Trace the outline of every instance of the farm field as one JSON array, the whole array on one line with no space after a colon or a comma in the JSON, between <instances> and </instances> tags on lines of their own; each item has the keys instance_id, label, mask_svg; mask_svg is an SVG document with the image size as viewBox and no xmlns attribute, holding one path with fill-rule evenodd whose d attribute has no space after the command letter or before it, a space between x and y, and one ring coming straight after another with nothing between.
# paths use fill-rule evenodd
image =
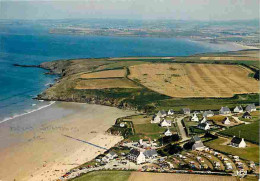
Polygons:
<instances>
[{"instance_id":1,"label":"farm field","mask_svg":"<svg viewBox=\"0 0 260 181\"><path fill-rule=\"evenodd\" d=\"M128 171L94 171L96 172L91 172L82 176L78 178L73 179L73 181L126 181L130 175L132 173Z\"/></svg>"},{"instance_id":2,"label":"farm field","mask_svg":"<svg viewBox=\"0 0 260 181\"><path fill-rule=\"evenodd\" d=\"M138 80L142 84L150 89L159 93L173 97L179 97L183 98L194 97L231 97L235 94L252 93L258 93L258 82L254 79L247 76L252 72L252 71L243 67L234 65L223 65L201 64L165 64L160 63L156 64L146 64L131 66L129 67L130 71L129 79Z\"/></svg>"},{"instance_id":3,"label":"farm field","mask_svg":"<svg viewBox=\"0 0 260 181\"><path fill-rule=\"evenodd\" d=\"M91 73L83 74L79 77L86 79L104 78L112 78L125 77L126 71L125 69L120 69L118 70L112 70L100 71Z\"/></svg>"},{"instance_id":4,"label":"farm field","mask_svg":"<svg viewBox=\"0 0 260 181\"><path fill-rule=\"evenodd\" d=\"M165 128L159 126L158 124L153 124L149 123L147 124L134 124L135 131L137 135L143 135L144 137L148 137L152 139L156 139L160 138L167 129L167 128L163 127ZM169 128L172 133L177 132L176 126L175 128L172 124L172 127L169 127Z\"/></svg>"},{"instance_id":5,"label":"farm field","mask_svg":"<svg viewBox=\"0 0 260 181\"><path fill-rule=\"evenodd\" d=\"M128 180L129 181L159 181L157 180L170 181L174 180L183 181L210 181L236 181L236 177L226 176L207 175L191 174L180 174L162 173L152 173L136 172L132 172Z\"/></svg>"},{"instance_id":6,"label":"farm field","mask_svg":"<svg viewBox=\"0 0 260 181\"><path fill-rule=\"evenodd\" d=\"M235 121L235 119L230 116L214 115L216 116L213 116L207 119L210 120L211 120L217 125L228 127L238 125L239 123ZM224 123L223 125L223 120L227 117L228 117L230 121L230 124L225 125Z\"/></svg>"},{"instance_id":7,"label":"farm field","mask_svg":"<svg viewBox=\"0 0 260 181\"><path fill-rule=\"evenodd\" d=\"M222 134L227 135L232 137L234 135L238 137L239 135L239 130L240 132L240 136L244 138L245 140L250 141L254 143L259 143L259 123L257 120L256 122L249 124L240 125L235 127L230 128L220 132L218 133Z\"/></svg>"},{"instance_id":8,"label":"farm field","mask_svg":"<svg viewBox=\"0 0 260 181\"><path fill-rule=\"evenodd\" d=\"M258 145L247 142L247 147L245 148L237 148L229 146L226 144L230 143L231 139L223 138L219 138L208 142L205 142L204 145L209 147L217 151L224 152L228 154L236 155L240 157L245 159L254 161L255 162L259 162L259 147Z\"/></svg>"},{"instance_id":9,"label":"farm field","mask_svg":"<svg viewBox=\"0 0 260 181\"><path fill-rule=\"evenodd\" d=\"M258 61L259 61L259 58L255 57L246 57L232 56L224 57L226 56L220 57L222 56L217 57L219 56L214 57L213 56L209 57L200 57L200 60L221 60L219 61L224 60L243 60L247 61L245 60L253 61L251 60Z\"/></svg>"},{"instance_id":10,"label":"farm field","mask_svg":"<svg viewBox=\"0 0 260 181\"><path fill-rule=\"evenodd\" d=\"M98 89L115 88L138 88L140 87L131 81L127 79L123 78L114 78L112 79L94 79L80 80L77 84L75 88L76 89Z\"/></svg>"}]
</instances>

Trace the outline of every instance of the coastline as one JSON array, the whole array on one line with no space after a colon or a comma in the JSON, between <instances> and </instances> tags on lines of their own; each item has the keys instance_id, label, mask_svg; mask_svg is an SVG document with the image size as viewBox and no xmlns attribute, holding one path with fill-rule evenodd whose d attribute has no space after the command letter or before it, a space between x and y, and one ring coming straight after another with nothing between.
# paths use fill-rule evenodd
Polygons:
<instances>
[{"instance_id":1,"label":"coastline","mask_svg":"<svg viewBox=\"0 0 260 181\"><path fill-rule=\"evenodd\" d=\"M108 149L123 139L119 136L112 136L105 133L107 129L111 127L115 120L119 117L135 114L133 111L122 110L112 107L97 105L93 105L78 103L70 103L58 102L50 106L40 110L0 124L0 138L2 143L7 146L0 148L0 153L2 160L0 164L0 179L5 180L53 180L57 179L69 170L94 158L106 150L75 140L77 139L89 142ZM71 139L65 136L66 135L76 139ZM42 118L42 115L46 115L46 119Z\"/></svg>"}]
</instances>

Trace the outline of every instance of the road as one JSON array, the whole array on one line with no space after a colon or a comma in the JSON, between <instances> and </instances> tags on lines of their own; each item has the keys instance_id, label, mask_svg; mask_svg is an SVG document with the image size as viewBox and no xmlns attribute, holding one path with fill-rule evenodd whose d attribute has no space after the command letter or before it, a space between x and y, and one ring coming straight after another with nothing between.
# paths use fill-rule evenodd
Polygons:
<instances>
[{"instance_id":1,"label":"road","mask_svg":"<svg viewBox=\"0 0 260 181\"><path fill-rule=\"evenodd\" d=\"M185 118L185 115L184 117L176 118L177 126L178 124L179 129L182 139L181 141L185 141L189 139L190 139L187 135L185 131L185 126L184 128L181 121L183 121L181 120Z\"/></svg>"}]
</instances>

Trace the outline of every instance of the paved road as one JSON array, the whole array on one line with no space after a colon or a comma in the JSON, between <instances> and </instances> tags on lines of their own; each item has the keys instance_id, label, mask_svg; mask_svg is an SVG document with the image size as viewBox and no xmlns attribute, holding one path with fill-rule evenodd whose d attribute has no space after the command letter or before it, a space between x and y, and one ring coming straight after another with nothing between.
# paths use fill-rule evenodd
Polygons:
<instances>
[{"instance_id":1,"label":"paved road","mask_svg":"<svg viewBox=\"0 0 260 181\"><path fill-rule=\"evenodd\" d=\"M181 141L185 141L189 139L190 139L187 135L184 128L186 127L183 127L182 122L181 124L182 119L186 118L184 117L179 117L181 118L176 118L176 121L179 128L182 139Z\"/></svg>"}]
</instances>

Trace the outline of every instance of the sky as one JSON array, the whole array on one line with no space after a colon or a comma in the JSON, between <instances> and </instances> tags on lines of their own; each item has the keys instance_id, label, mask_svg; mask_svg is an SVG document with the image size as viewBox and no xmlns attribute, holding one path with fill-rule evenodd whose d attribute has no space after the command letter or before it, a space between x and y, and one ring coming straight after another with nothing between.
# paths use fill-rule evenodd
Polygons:
<instances>
[{"instance_id":1,"label":"sky","mask_svg":"<svg viewBox=\"0 0 260 181\"><path fill-rule=\"evenodd\" d=\"M74 19L81 18L86 19L90 18L127 19L165 19L188 20L236 20L259 19L259 0L79 0L58 0L54 1L40 0L28 0L24 1L18 0L0 0L0 19Z\"/></svg>"}]
</instances>

